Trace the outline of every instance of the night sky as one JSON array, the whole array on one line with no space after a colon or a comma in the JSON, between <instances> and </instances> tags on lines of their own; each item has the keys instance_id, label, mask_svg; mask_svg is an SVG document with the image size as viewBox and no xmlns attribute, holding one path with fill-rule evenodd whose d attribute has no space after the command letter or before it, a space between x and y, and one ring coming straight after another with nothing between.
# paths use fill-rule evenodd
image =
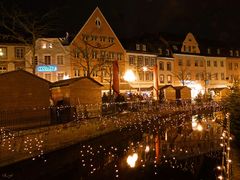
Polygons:
<instances>
[{"instance_id":1,"label":"night sky","mask_svg":"<svg viewBox=\"0 0 240 180\"><path fill-rule=\"evenodd\" d=\"M60 36L65 34L65 32L75 33L79 31L83 24L91 14L97 5L101 10L118 37L123 38L142 34L143 33L150 33L165 32L184 35L188 32L191 32L200 37L214 40L233 41L238 42L240 39L240 15L238 15L240 6L240 1L236 0L227 1L225 0L42 0L38 2L34 0L0 0L6 2L6 6L10 6L10 3L15 2L25 9L36 12L46 11L52 9L57 9L57 22L58 32Z\"/></svg>"}]
</instances>

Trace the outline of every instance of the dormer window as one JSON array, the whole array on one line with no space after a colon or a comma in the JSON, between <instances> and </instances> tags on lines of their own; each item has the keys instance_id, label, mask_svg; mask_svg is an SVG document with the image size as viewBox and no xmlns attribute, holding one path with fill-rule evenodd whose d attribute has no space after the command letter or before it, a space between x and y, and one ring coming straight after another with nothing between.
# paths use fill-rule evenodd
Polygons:
<instances>
[{"instance_id":1,"label":"dormer window","mask_svg":"<svg viewBox=\"0 0 240 180\"><path fill-rule=\"evenodd\" d=\"M189 42L193 41L191 40L193 39L189 38Z\"/></svg>"},{"instance_id":2,"label":"dormer window","mask_svg":"<svg viewBox=\"0 0 240 180\"><path fill-rule=\"evenodd\" d=\"M142 50L145 51L146 51L146 45L143 44L142 46Z\"/></svg>"},{"instance_id":3,"label":"dormer window","mask_svg":"<svg viewBox=\"0 0 240 180\"><path fill-rule=\"evenodd\" d=\"M233 56L233 50L230 50L230 56Z\"/></svg>"},{"instance_id":4,"label":"dormer window","mask_svg":"<svg viewBox=\"0 0 240 180\"><path fill-rule=\"evenodd\" d=\"M211 49L209 47L207 50L208 55L209 54L211 54Z\"/></svg>"},{"instance_id":5,"label":"dormer window","mask_svg":"<svg viewBox=\"0 0 240 180\"><path fill-rule=\"evenodd\" d=\"M173 45L173 48L176 52L178 49L179 48L175 45Z\"/></svg>"},{"instance_id":6,"label":"dormer window","mask_svg":"<svg viewBox=\"0 0 240 180\"><path fill-rule=\"evenodd\" d=\"M159 54L162 55L162 49L160 48L158 48Z\"/></svg>"},{"instance_id":7,"label":"dormer window","mask_svg":"<svg viewBox=\"0 0 240 180\"><path fill-rule=\"evenodd\" d=\"M136 44L136 50L140 50L140 44Z\"/></svg>"},{"instance_id":8,"label":"dormer window","mask_svg":"<svg viewBox=\"0 0 240 180\"><path fill-rule=\"evenodd\" d=\"M97 28L100 28L101 24L101 22L99 18L97 17L95 21L95 24Z\"/></svg>"},{"instance_id":9,"label":"dormer window","mask_svg":"<svg viewBox=\"0 0 240 180\"><path fill-rule=\"evenodd\" d=\"M217 54L220 55L220 49L218 47L217 52Z\"/></svg>"},{"instance_id":10,"label":"dormer window","mask_svg":"<svg viewBox=\"0 0 240 180\"><path fill-rule=\"evenodd\" d=\"M236 53L236 56L239 56L239 51L237 49L235 53Z\"/></svg>"},{"instance_id":11,"label":"dormer window","mask_svg":"<svg viewBox=\"0 0 240 180\"><path fill-rule=\"evenodd\" d=\"M169 49L166 49L166 55L169 56Z\"/></svg>"}]
</instances>

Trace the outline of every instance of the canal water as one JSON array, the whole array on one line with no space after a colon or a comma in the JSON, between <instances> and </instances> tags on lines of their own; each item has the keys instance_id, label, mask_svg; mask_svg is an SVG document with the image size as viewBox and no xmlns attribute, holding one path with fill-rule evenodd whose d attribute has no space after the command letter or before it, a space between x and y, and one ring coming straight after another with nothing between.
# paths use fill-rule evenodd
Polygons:
<instances>
[{"instance_id":1,"label":"canal water","mask_svg":"<svg viewBox=\"0 0 240 180\"><path fill-rule=\"evenodd\" d=\"M130 126L94 139L83 142L79 144L44 155L38 158L24 161L0 169L1 179L24 179L28 180L32 179L41 180L67 179L71 180L90 179L163 179L167 180L182 179L198 179L207 180L216 179L216 168L220 163L221 155L220 142L221 128L216 121L216 114L189 116L185 114L180 114L173 116L166 117L152 116L147 121L133 124Z\"/></svg>"}]
</instances>

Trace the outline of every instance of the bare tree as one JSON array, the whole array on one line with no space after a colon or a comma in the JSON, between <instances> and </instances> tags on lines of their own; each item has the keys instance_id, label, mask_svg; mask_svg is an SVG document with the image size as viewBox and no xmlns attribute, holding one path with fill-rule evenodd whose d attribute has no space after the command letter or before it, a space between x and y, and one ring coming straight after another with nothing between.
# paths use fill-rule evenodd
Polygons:
<instances>
[{"instance_id":1,"label":"bare tree","mask_svg":"<svg viewBox=\"0 0 240 180\"><path fill-rule=\"evenodd\" d=\"M2 4L0 4L0 29L2 30L0 34L0 37L7 40L15 40L29 47L32 55L31 60L33 62L27 62L32 69L35 75L35 71L36 65L34 61L35 57L36 49L36 40L39 38L46 36L49 32L53 30L53 23L52 21L56 10L43 13L44 14L33 14L25 12L19 8L16 4L11 7L7 7Z\"/></svg>"},{"instance_id":2,"label":"bare tree","mask_svg":"<svg viewBox=\"0 0 240 180\"><path fill-rule=\"evenodd\" d=\"M85 76L90 77L94 75L94 73L100 72L102 76L102 71L106 69L107 66L108 68L111 61L112 63L112 59L110 58L110 54L105 50L107 49L113 45L114 45L114 43L108 44L101 44L99 43L95 44L91 44L90 41L86 40L83 40L79 43L74 42L73 45L72 43L73 47L72 52L70 52L71 54L75 59L78 65L86 72Z\"/></svg>"},{"instance_id":3,"label":"bare tree","mask_svg":"<svg viewBox=\"0 0 240 180\"><path fill-rule=\"evenodd\" d=\"M182 86L185 86L187 79L188 81L190 77L189 76L190 73L187 67L184 67L184 68L181 66L180 65L181 68L178 73L174 73L175 77L181 82Z\"/></svg>"}]
</instances>

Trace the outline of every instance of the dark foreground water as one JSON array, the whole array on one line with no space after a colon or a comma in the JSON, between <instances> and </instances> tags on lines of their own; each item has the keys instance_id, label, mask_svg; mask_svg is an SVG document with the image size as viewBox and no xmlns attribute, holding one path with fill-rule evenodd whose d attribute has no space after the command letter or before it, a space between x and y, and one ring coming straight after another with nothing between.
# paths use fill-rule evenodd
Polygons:
<instances>
[{"instance_id":1,"label":"dark foreground water","mask_svg":"<svg viewBox=\"0 0 240 180\"><path fill-rule=\"evenodd\" d=\"M124 128L120 130L70 147L47 154L33 160L27 160L0 169L1 179L25 179L27 180L36 179L52 180L67 179L73 180L88 179L163 179L167 180L198 179L207 180L216 179L216 167L220 164L221 153L219 146L219 137L221 129L214 121L215 116L196 116L190 117L181 114L173 117L161 117L153 116L145 123L140 122L134 124L130 127Z\"/></svg>"}]
</instances>

